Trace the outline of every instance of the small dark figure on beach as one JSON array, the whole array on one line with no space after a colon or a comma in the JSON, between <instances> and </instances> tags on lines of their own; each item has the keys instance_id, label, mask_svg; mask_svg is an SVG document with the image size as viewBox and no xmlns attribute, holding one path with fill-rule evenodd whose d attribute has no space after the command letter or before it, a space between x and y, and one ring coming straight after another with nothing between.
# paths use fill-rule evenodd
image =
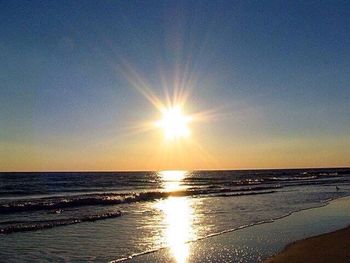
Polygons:
<instances>
[{"instance_id":1,"label":"small dark figure on beach","mask_svg":"<svg viewBox=\"0 0 350 263\"><path fill-rule=\"evenodd\" d=\"M336 190L339 191L341 189L337 186L336 185Z\"/></svg>"}]
</instances>

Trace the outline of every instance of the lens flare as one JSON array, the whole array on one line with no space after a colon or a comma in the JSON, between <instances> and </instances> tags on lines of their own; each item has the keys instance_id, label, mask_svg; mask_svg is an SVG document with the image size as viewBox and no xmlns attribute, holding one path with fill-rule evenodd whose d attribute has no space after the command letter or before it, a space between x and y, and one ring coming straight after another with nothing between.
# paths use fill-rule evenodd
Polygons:
<instances>
[{"instance_id":1,"label":"lens flare","mask_svg":"<svg viewBox=\"0 0 350 263\"><path fill-rule=\"evenodd\" d=\"M197 107L199 104L192 99L192 94L198 86L198 76L193 72L188 71L188 67L178 67L169 73L159 72L159 79L150 79L142 74L123 58L118 64L114 64L116 72L124 76L128 83L128 85L138 91L154 108L154 114L146 119L135 122L131 122L123 126L125 130L123 136L129 137L145 133L150 133L149 141L145 141L145 144L151 145L152 157L147 164L156 167L155 169L184 169L194 166L193 162L191 158L195 155L198 163L195 166L217 166L217 159L209 153L201 144L203 140L202 134L198 132L198 124L201 123L216 121L220 119L228 112L224 105L203 111L198 111ZM163 137L163 141L158 139Z\"/></svg>"}]
</instances>

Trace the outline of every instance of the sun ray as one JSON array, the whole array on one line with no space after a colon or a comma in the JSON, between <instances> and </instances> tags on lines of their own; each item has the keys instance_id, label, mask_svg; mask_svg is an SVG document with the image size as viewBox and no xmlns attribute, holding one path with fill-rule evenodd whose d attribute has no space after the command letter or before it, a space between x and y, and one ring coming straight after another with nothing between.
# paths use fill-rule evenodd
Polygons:
<instances>
[{"instance_id":1,"label":"sun ray","mask_svg":"<svg viewBox=\"0 0 350 263\"><path fill-rule=\"evenodd\" d=\"M204 111L186 112L186 105L190 105L192 95L195 88L198 84L198 76L189 70L194 66L190 63L191 58L187 58L184 67L175 67L175 70L171 76L167 75L163 67L159 67L159 85L152 84L125 60L115 68L119 73L123 75L130 85L151 103L158 112L159 117L128 125L126 128L128 136L133 136L140 133L153 133L150 138L153 140L152 149L153 153L152 162L154 162L154 166L160 169L176 168L177 170L180 166L185 169L191 166L190 157L196 154L200 161L204 166L208 163L214 163L213 159L200 143L200 134L196 133L195 129L198 123L215 121L222 118L226 111L222 111L222 106ZM157 137L153 137L155 131L163 134L164 140L160 140L158 144L155 141ZM158 96L155 91L161 87L164 96Z\"/></svg>"}]
</instances>

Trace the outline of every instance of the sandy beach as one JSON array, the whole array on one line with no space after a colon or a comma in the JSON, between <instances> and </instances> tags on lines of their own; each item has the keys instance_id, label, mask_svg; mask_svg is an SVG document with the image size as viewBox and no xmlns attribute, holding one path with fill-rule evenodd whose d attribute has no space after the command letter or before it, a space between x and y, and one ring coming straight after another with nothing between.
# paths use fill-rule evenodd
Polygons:
<instances>
[{"instance_id":1,"label":"sandy beach","mask_svg":"<svg viewBox=\"0 0 350 263\"><path fill-rule=\"evenodd\" d=\"M272 258L265 261L265 263L278 263L280 262L287 263L294 262L292 263L305 262L314 263L326 262L330 262L341 263L350 262L350 225L349 227L333 232L309 238L295 242L287 246L286 249L279 254Z\"/></svg>"}]
</instances>

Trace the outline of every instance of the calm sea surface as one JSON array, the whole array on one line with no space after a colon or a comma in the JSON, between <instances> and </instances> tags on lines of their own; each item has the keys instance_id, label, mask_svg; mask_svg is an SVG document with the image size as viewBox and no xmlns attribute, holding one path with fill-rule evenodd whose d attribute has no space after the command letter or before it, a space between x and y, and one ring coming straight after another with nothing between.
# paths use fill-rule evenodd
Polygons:
<instances>
[{"instance_id":1,"label":"calm sea surface","mask_svg":"<svg viewBox=\"0 0 350 263\"><path fill-rule=\"evenodd\" d=\"M9 262L104 262L120 259L169 246L179 262L186 262L186 252L183 245L188 241L200 239L211 235L278 218L299 210L319 206L332 199L350 195L350 169L305 169L299 170L215 171L112 172L50 173L0 173L0 261Z\"/></svg>"}]
</instances>

